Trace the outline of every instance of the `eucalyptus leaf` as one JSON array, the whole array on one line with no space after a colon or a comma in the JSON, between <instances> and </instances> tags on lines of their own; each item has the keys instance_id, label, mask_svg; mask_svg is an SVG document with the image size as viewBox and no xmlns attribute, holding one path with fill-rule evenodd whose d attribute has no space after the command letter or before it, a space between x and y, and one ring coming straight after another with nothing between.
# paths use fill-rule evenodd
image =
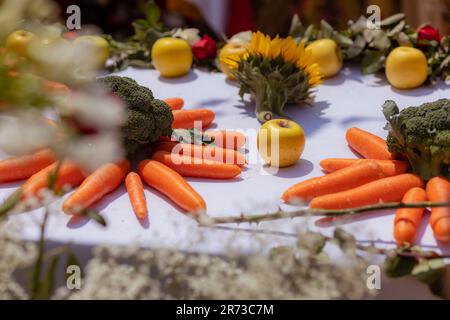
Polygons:
<instances>
[{"instance_id":1,"label":"eucalyptus leaf","mask_svg":"<svg viewBox=\"0 0 450 320\"><path fill-rule=\"evenodd\" d=\"M293 17L290 28L289 35L293 37L294 38L298 38L302 37L303 30L304 28L302 23L298 15L296 13Z\"/></svg>"},{"instance_id":2,"label":"eucalyptus leaf","mask_svg":"<svg viewBox=\"0 0 450 320\"><path fill-rule=\"evenodd\" d=\"M388 32L388 36L390 37L394 37L395 36L399 33L402 32L406 25L406 22L403 20L399 22L393 29Z\"/></svg>"},{"instance_id":3,"label":"eucalyptus leaf","mask_svg":"<svg viewBox=\"0 0 450 320\"><path fill-rule=\"evenodd\" d=\"M385 32L381 30L376 30L375 37L371 45L379 50L384 50L388 49L391 45L391 42L388 37L386 32Z\"/></svg>"},{"instance_id":4,"label":"eucalyptus leaf","mask_svg":"<svg viewBox=\"0 0 450 320\"><path fill-rule=\"evenodd\" d=\"M387 27L398 23L402 20L405 19L405 15L404 13L400 13L389 17L381 21L381 26L383 27Z\"/></svg>"},{"instance_id":5,"label":"eucalyptus leaf","mask_svg":"<svg viewBox=\"0 0 450 320\"><path fill-rule=\"evenodd\" d=\"M364 16L360 16L358 20L354 23L350 25L350 29L353 34L358 34L362 32L366 29L367 29L367 18Z\"/></svg>"},{"instance_id":6,"label":"eucalyptus leaf","mask_svg":"<svg viewBox=\"0 0 450 320\"><path fill-rule=\"evenodd\" d=\"M363 51L366 46L366 42L363 36L362 35L358 35L353 43L353 45L348 48L346 52L347 56L347 59L352 59L360 55Z\"/></svg>"},{"instance_id":7,"label":"eucalyptus leaf","mask_svg":"<svg viewBox=\"0 0 450 320\"><path fill-rule=\"evenodd\" d=\"M368 51L364 57L361 63L361 71L363 75L366 75L375 73L379 71L384 67L385 57L383 52L377 51Z\"/></svg>"}]
</instances>

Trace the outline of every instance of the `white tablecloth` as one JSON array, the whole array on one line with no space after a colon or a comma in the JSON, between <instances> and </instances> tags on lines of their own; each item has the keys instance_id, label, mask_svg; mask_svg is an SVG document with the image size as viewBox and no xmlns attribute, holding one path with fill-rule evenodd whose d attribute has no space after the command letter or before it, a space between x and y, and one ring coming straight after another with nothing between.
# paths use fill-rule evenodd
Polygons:
<instances>
[{"instance_id":1,"label":"white tablecloth","mask_svg":"<svg viewBox=\"0 0 450 320\"><path fill-rule=\"evenodd\" d=\"M395 100L402 108L449 97L449 86L442 83L434 87L425 87L410 91L398 91L387 85L384 79L377 76L362 77L357 69L344 69L339 76L327 81L317 89L315 104L311 107L290 107L285 111L305 129L307 142L305 152L296 166L281 170L276 175L262 174L261 164L251 164L237 181L211 181L199 179L188 179L192 185L204 198L208 206L208 213L212 216L232 215L270 212L281 205L280 196L286 188L306 178L323 175L318 164L321 159L331 157L354 157L343 138L348 127L357 126L384 137L386 133L383 129L385 122L380 108L387 99ZM154 190L146 189L150 214L148 224L141 225L134 216L125 189L121 187L98 205L108 223L107 229L103 229L91 221L85 222L75 222L63 214L52 216L48 237L55 242L72 242L85 245L110 244L126 245L135 244L147 247L176 247L184 250L219 253L231 246L243 252L257 250L263 245L265 249L280 244L292 244L295 238L275 235L256 235L246 232L198 228L195 222L183 214L166 198ZM159 78L157 71L129 69L119 74L133 78L138 82L152 89L156 97L163 98L177 96L185 98L186 108L210 108L216 112L215 129L242 129L255 134L260 125L255 118L253 107L247 107L239 100L237 87L226 81L224 75L195 70L183 78L171 80ZM393 245L393 211L361 215L356 221L341 226L352 234L361 242L374 241L380 246ZM298 230L309 228L331 236L333 227L317 224L318 218L298 218L263 223L251 226L244 224L234 227L260 229L294 233ZM450 246L436 245L426 217L420 229L419 244L426 248L450 254ZM12 218L24 221L24 237L28 239L37 238L37 222L43 211L37 210ZM4 198L20 184L11 184L0 188L0 199ZM257 153L254 136L249 138L248 155L253 156Z\"/></svg>"}]
</instances>

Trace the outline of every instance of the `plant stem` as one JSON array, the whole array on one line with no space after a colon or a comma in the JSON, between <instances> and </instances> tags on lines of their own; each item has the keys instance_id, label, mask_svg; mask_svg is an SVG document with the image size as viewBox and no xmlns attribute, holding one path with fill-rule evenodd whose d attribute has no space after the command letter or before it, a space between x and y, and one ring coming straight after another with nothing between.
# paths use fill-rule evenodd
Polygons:
<instances>
[{"instance_id":1,"label":"plant stem","mask_svg":"<svg viewBox=\"0 0 450 320\"><path fill-rule=\"evenodd\" d=\"M436 253L431 251L415 252L409 252L401 251L401 249L390 249L378 248L374 244L370 245L364 245L357 242L356 247L359 251L378 254L379 255L388 255L394 250L397 255L403 257L407 258L424 259L450 259L450 255L440 255ZM270 230L260 229L238 228L234 227L222 226L208 226L211 228L221 230L243 232L254 234L275 235L273 236L288 237L298 239L300 234L291 233L287 232ZM332 241L333 238L321 234L326 241Z\"/></svg>"},{"instance_id":2,"label":"plant stem","mask_svg":"<svg viewBox=\"0 0 450 320\"><path fill-rule=\"evenodd\" d=\"M281 219L300 217L317 216L324 217L322 216L335 217L349 215L353 216L358 214L382 210L405 208L424 208L445 207L450 206L450 202L442 203L429 202L411 203L393 202L395 203L388 203L366 206L352 209L336 210L327 210L313 209L306 207L293 211L289 211L279 210L273 213L249 215L219 217L201 216L196 220L202 225L211 225L235 223L257 223L265 221L271 221Z\"/></svg>"}]
</instances>

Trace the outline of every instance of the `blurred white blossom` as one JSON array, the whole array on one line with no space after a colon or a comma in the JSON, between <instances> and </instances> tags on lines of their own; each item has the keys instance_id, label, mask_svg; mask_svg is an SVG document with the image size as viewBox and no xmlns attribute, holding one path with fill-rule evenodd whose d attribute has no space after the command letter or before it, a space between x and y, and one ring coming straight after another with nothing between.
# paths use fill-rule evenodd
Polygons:
<instances>
[{"instance_id":1,"label":"blurred white blossom","mask_svg":"<svg viewBox=\"0 0 450 320\"><path fill-rule=\"evenodd\" d=\"M23 155L43 148L53 144L56 140L56 132L54 128L43 121L41 117L35 112L26 112L24 111L16 113L14 115L6 115L0 116L0 149L4 152L11 155Z\"/></svg>"},{"instance_id":2,"label":"blurred white blossom","mask_svg":"<svg viewBox=\"0 0 450 320\"><path fill-rule=\"evenodd\" d=\"M199 31L198 29L194 28L187 28L185 29L179 28L174 30L173 37L184 39L186 41L191 45L197 41L200 40Z\"/></svg>"},{"instance_id":3,"label":"blurred white blossom","mask_svg":"<svg viewBox=\"0 0 450 320\"><path fill-rule=\"evenodd\" d=\"M79 163L88 170L92 171L96 169L101 165L108 162L118 162L124 158L124 152L122 147L120 138L116 133L104 132L99 134L84 136L63 145L59 151L63 153L64 156Z\"/></svg>"}]
</instances>

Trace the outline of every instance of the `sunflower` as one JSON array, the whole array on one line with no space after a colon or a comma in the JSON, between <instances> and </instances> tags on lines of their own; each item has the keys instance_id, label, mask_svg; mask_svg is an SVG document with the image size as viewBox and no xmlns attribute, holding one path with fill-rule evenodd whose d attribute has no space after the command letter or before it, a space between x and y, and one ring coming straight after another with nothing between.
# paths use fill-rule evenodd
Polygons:
<instances>
[{"instance_id":1,"label":"sunflower","mask_svg":"<svg viewBox=\"0 0 450 320\"><path fill-rule=\"evenodd\" d=\"M313 88L321 83L322 76L318 65L312 61L311 57L306 51L303 43L298 44L290 37L283 39L277 36L273 39L261 32L254 33L246 53L238 57L229 57L223 61L232 71L234 76L240 83L240 97L247 93L251 94L256 102L256 114L258 119L263 122L272 119L274 113L287 118L283 110L286 104L300 104L306 102L310 97Z\"/></svg>"}]
</instances>

